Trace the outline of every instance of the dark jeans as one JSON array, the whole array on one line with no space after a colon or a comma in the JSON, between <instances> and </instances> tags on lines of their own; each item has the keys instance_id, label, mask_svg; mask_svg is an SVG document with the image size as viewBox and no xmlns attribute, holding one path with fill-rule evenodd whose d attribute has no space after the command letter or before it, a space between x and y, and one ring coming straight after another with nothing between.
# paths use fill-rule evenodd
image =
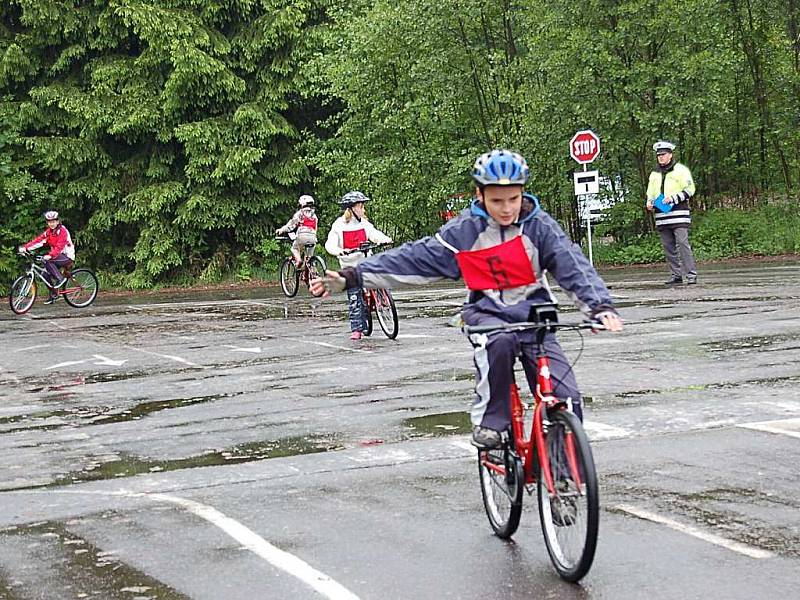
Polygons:
<instances>
[{"instance_id":1,"label":"dark jeans","mask_svg":"<svg viewBox=\"0 0 800 600\"><path fill-rule=\"evenodd\" d=\"M58 285L64 278L61 273L60 269L65 266L71 263L73 261L63 253L55 257L45 261L44 264L49 276L50 285Z\"/></svg>"},{"instance_id":2,"label":"dark jeans","mask_svg":"<svg viewBox=\"0 0 800 600\"><path fill-rule=\"evenodd\" d=\"M363 300L363 290L359 287L355 287L346 289L348 301L348 308L351 331L356 331L365 332L367 328L367 321L366 306Z\"/></svg>"}]
</instances>

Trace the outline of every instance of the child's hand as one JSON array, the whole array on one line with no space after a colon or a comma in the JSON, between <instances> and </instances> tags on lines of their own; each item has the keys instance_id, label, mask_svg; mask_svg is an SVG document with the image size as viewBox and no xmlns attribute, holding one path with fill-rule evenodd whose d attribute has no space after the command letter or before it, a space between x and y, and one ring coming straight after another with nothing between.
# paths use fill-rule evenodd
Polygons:
<instances>
[{"instance_id":1,"label":"child's hand","mask_svg":"<svg viewBox=\"0 0 800 600\"><path fill-rule=\"evenodd\" d=\"M312 279L309 285L309 289L311 294L317 297L328 297L332 291L340 292L345 290L346 282L345 278L336 271L332 271L328 270L323 277Z\"/></svg>"},{"instance_id":2,"label":"child's hand","mask_svg":"<svg viewBox=\"0 0 800 600\"><path fill-rule=\"evenodd\" d=\"M623 322L619 316L615 313L610 311L603 312L595 316L595 319L604 325L607 331L618 332L623 329Z\"/></svg>"}]
</instances>

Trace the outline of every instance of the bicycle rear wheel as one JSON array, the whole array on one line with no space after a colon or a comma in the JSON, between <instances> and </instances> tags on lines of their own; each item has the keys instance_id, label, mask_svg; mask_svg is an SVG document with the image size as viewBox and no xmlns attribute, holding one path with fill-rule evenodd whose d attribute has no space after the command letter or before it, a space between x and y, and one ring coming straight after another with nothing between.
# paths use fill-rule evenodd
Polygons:
<instances>
[{"instance_id":1,"label":"bicycle rear wheel","mask_svg":"<svg viewBox=\"0 0 800 600\"><path fill-rule=\"evenodd\" d=\"M11 309L15 314L21 315L26 313L33 305L35 301L37 292L37 288L33 275L24 275L17 278L12 285L9 297L9 301Z\"/></svg>"},{"instance_id":2,"label":"bicycle rear wheel","mask_svg":"<svg viewBox=\"0 0 800 600\"><path fill-rule=\"evenodd\" d=\"M307 284L310 289L310 282L314 279L323 277L327 268L321 257L313 256L308 262L308 279Z\"/></svg>"},{"instance_id":3,"label":"bicycle rear wheel","mask_svg":"<svg viewBox=\"0 0 800 600\"><path fill-rule=\"evenodd\" d=\"M88 269L81 268L72 271L67 281L64 285L63 296L67 304L73 307L78 308L89 306L95 299L97 295L99 287L98 281L93 272Z\"/></svg>"},{"instance_id":4,"label":"bicycle rear wheel","mask_svg":"<svg viewBox=\"0 0 800 600\"><path fill-rule=\"evenodd\" d=\"M374 291L375 305L375 311L381 328L389 339L394 339L398 336L399 325L395 303L390 291L385 289L378 289Z\"/></svg>"},{"instance_id":5,"label":"bicycle rear wheel","mask_svg":"<svg viewBox=\"0 0 800 600\"><path fill-rule=\"evenodd\" d=\"M549 468L553 478L555 492L552 498L548 492L543 472L538 481L538 501L541 524L548 552L556 571L566 581L577 582L590 570L596 549L599 523L599 495L596 471L589 441L578 418L567 410L559 410L549 416L545 438L550 463L541 468Z\"/></svg>"},{"instance_id":6,"label":"bicycle rear wheel","mask_svg":"<svg viewBox=\"0 0 800 600\"><path fill-rule=\"evenodd\" d=\"M524 487L524 472L522 460L503 449L479 450L478 455L479 476L484 507L491 526L496 535L504 540L510 537L516 532L519 525L522 511L522 502Z\"/></svg>"},{"instance_id":7,"label":"bicycle rear wheel","mask_svg":"<svg viewBox=\"0 0 800 600\"><path fill-rule=\"evenodd\" d=\"M299 272L292 258L288 258L284 260L281 268L280 277L281 288L286 296L290 298L295 296L297 293L299 285Z\"/></svg>"}]
</instances>

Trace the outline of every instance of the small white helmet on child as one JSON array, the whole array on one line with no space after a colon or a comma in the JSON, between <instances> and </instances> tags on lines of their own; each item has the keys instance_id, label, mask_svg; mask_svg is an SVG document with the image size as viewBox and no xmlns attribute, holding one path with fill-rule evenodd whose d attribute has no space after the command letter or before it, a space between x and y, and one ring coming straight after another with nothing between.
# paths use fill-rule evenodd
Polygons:
<instances>
[{"instance_id":1,"label":"small white helmet on child","mask_svg":"<svg viewBox=\"0 0 800 600\"><path fill-rule=\"evenodd\" d=\"M49 210L44 213L44 219L48 221L53 220L59 220L59 214L57 211L53 210Z\"/></svg>"},{"instance_id":2,"label":"small white helmet on child","mask_svg":"<svg viewBox=\"0 0 800 600\"><path fill-rule=\"evenodd\" d=\"M315 202L314 198L310 195L304 194L299 197L298 203L301 208L309 206L314 206Z\"/></svg>"}]
</instances>

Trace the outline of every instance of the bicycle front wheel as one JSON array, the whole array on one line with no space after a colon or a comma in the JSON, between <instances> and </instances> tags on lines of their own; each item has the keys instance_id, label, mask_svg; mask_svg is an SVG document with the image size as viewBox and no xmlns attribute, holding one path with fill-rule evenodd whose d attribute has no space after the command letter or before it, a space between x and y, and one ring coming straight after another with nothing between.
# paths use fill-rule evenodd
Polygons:
<instances>
[{"instance_id":1,"label":"bicycle front wheel","mask_svg":"<svg viewBox=\"0 0 800 600\"><path fill-rule=\"evenodd\" d=\"M308 281L306 282L309 287L312 280L325 276L326 266L322 258L318 256L313 256L308 262Z\"/></svg>"},{"instance_id":2,"label":"bicycle front wheel","mask_svg":"<svg viewBox=\"0 0 800 600\"><path fill-rule=\"evenodd\" d=\"M99 285L97 278L91 270L81 268L73 270L65 285L63 292L64 299L68 305L76 308L80 308L88 306L94 301L98 293Z\"/></svg>"},{"instance_id":3,"label":"bicycle front wheel","mask_svg":"<svg viewBox=\"0 0 800 600\"><path fill-rule=\"evenodd\" d=\"M395 303L390 291L385 289L379 289L374 291L375 305L375 309L380 327L389 339L394 339L398 336L399 324Z\"/></svg>"},{"instance_id":4,"label":"bicycle front wheel","mask_svg":"<svg viewBox=\"0 0 800 600\"><path fill-rule=\"evenodd\" d=\"M560 410L550 415L546 428L545 440L548 456L548 464L542 466L542 473L538 481L538 503L541 523L547 549L556 571L566 581L577 582L588 572L592 564L597 542L599 522L599 497L597 476L589 441L578 418L567 410ZM554 495L550 495L545 482L544 469L549 469L554 482Z\"/></svg>"},{"instance_id":5,"label":"bicycle front wheel","mask_svg":"<svg viewBox=\"0 0 800 600\"><path fill-rule=\"evenodd\" d=\"M12 285L9 299L11 310L16 314L21 315L26 313L33 305L35 301L37 292L37 288L33 275L24 275L17 278Z\"/></svg>"},{"instance_id":6,"label":"bicycle front wheel","mask_svg":"<svg viewBox=\"0 0 800 600\"><path fill-rule=\"evenodd\" d=\"M479 450L478 455L479 476L484 507L491 526L496 535L504 540L510 537L516 532L519 525L522 511L522 502L524 487L524 472L522 460L503 449Z\"/></svg>"},{"instance_id":7,"label":"bicycle front wheel","mask_svg":"<svg viewBox=\"0 0 800 600\"><path fill-rule=\"evenodd\" d=\"M292 258L287 258L282 265L280 275L280 279L281 287L285 295L290 298L295 296L297 294L299 283L299 272Z\"/></svg>"}]
</instances>

